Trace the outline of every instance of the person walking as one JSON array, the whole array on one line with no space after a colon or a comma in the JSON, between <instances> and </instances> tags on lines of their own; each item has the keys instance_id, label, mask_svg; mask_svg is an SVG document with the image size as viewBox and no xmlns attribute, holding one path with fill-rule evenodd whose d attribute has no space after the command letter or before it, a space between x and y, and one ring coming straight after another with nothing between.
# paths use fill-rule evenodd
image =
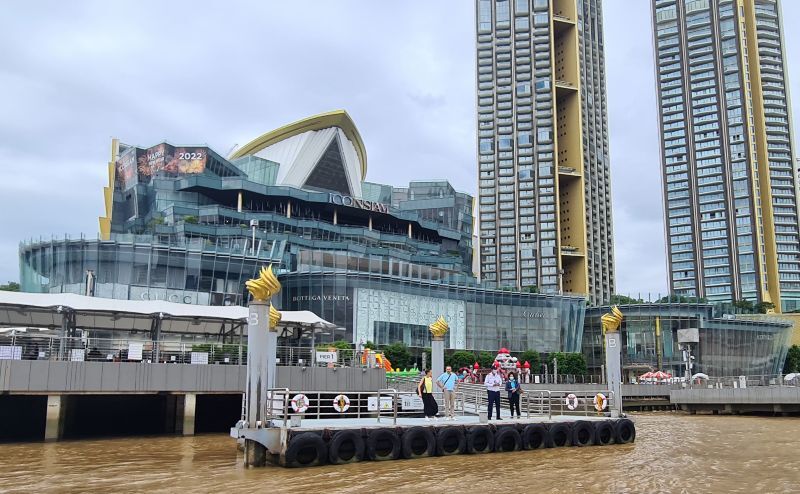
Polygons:
<instances>
[{"instance_id":1,"label":"person walking","mask_svg":"<svg viewBox=\"0 0 800 494\"><path fill-rule=\"evenodd\" d=\"M455 393L459 380L457 375L452 372L452 367L447 365L445 372L440 375L437 379L437 386L443 391L443 395L445 411L445 420L455 420L455 415L454 411L455 405Z\"/></svg>"},{"instance_id":2,"label":"person walking","mask_svg":"<svg viewBox=\"0 0 800 494\"><path fill-rule=\"evenodd\" d=\"M418 395L423 399L425 420L430 421L432 417L435 421L438 413L438 406L433 395L433 382L431 369L426 369L425 373L418 385L417 389Z\"/></svg>"},{"instance_id":3,"label":"person walking","mask_svg":"<svg viewBox=\"0 0 800 494\"><path fill-rule=\"evenodd\" d=\"M516 417L521 419L520 406L520 397L522 389L518 380L517 382L516 376L514 372L510 372L508 380L505 387L508 394L511 416L513 419L515 407L516 409Z\"/></svg>"},{"instance_id":4,"label":"person walking","mask_svg":"<svg viewBox=\"0 0 800 494\"><path fill-rule=\"evenodd\" d=\"M502 379L497 368L493 368L490 374L486 376L484 383L487 389L488 397L488 411L487 416L488 420L492 420L492 412L493 404L496 410L497 420L500 420L500 392L503 380Z\"/></svg>"}]
</instances>

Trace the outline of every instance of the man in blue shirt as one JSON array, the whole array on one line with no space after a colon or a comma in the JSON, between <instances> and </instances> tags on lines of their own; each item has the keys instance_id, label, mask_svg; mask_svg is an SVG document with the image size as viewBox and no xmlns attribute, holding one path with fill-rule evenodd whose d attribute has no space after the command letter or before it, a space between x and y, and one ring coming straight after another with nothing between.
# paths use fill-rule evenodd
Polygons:
<instances>
[{"instance_id":1,"label":"man in blue shirt","mask_svg":"<svg viewBox=\"0 0 800 494\"><path fill-rule=\"evenodd\" d=\"M437 384L443 391L445 414L445 420L455 420L454 407L455 409L455 391L458 384L458 376L452 372L451 366L447 366L445 372L437 378Z\"/></svg>"}]
</instances>

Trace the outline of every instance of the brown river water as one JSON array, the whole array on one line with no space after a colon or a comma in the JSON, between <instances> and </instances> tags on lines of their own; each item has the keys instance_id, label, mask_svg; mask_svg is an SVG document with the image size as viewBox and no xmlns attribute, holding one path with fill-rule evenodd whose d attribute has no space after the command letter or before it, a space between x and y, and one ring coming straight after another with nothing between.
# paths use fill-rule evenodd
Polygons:
<instances>
[{"instance_id":1,"label":"brown river water","mask_svg":"<svg viewBox=\"0 0 800 494\"><path fill-rule=\"evenodd\" d=\"M55 443L0 444L0 492L274 492L347 493L434 492L438 493L629 492L751 493L800 492L800 418L778 418L722 416L694 416L671 413L634 414L638 434L635 444L600 447L551 449L475 456L458 456L386 462L365 462L343 466L327 466L299 470L274 467L244 469L235 441L225 435L84 440Z\"/></svg>"}]
</instances>

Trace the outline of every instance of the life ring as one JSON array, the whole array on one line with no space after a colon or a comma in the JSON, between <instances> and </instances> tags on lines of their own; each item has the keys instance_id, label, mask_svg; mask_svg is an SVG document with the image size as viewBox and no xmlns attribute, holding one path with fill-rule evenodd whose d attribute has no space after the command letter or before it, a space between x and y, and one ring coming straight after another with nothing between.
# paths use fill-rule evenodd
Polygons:
<instances>
[{"instance_id":1,"label":"life ring","mask_svg":"<svg viewBox=\"0 0 800 494\"><path fill-rule=\"evenodd\" d=\"M338 394L333 400L333 407L336 412L342 413L347 411L350 407L350 400L348 396L343 394Z\"/></svg>"},{"instance_id":2,"label":"life ring","mask_svg":"<svg viewBox=\"0 0 800 494\"><path fill-rule=\"evenodd\" d=\"M571 410L575 410L578 406L578 399L576 395L572 393L571 393L566 396L565 403L566 404L568 409Z\"/></svg>"},{"instance_id":3,"label":"life ring","mask_svg":"<svg viewBox=\"0 0 800 494\"><path fill-rule=\"evenodd\" d=\"M296 394L291 400L290 404L294 412L299 413L304 413L309 407L309 400L306 395L302 394Z\"/></svg>"},{"instance_id":4,"label":"life ring","mask_svg":"<svg viewBox=\"0 0 800 494\"><path fill-rule=\"evenodd\" d=\"M597 411L601 412L607 408L608 404L608 400L606 396L602 393L597 393L594 398L594 406Z\"/></svg>"}]
</instances>

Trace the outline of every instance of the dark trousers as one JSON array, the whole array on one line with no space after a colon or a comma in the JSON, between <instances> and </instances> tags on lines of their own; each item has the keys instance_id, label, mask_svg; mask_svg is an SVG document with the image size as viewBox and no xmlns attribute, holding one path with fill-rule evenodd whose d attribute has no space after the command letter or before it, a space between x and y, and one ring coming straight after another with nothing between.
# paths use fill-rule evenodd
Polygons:
<instances>
[{"instance_id":1,"label":"dark trousers","mask_svg":"<svg viewBox=\"0 0 800 494\"><path fill-rule=\"evenodd\" d=\"M488 412L487 416L490 421L492 417L492 413L493 403L496 410L497 419L500 419L500 391L494 391L488 390Z\"/></svg>"},{"instance_id":2,"label":"dark trousers","mask_svg":"<svg viewBox=\"0 0 800 494\"><path fill-rule=\"evenodd\" d=\"M518 417L521 415L520 410L520 397L519 393L510 393L509 396L510 411L513 418L515 414L514 412L516 407L516 416Z\"/></svg>"}]
</instances>

